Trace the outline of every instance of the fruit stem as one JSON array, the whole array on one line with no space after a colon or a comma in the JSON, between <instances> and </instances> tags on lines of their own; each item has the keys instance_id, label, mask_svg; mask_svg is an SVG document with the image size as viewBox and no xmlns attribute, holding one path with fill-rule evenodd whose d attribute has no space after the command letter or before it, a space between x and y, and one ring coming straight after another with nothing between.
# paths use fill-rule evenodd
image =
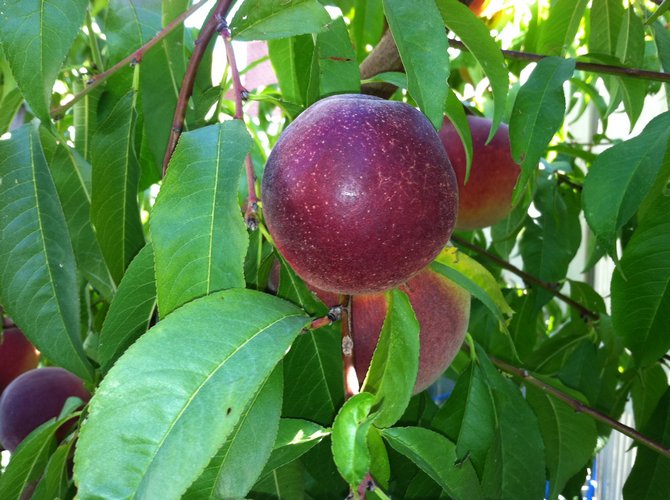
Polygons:
<instances>
[{"instance_id":1,"label":"fruit stem","mask_svg":"<svg viewBox=\"0 0 670 500\"><path fill-rule=\"evenodd\" d=\"M546 282L534 276L527 273L501 258L476 245L475 245L460 237L452 234L451 240L461 246L486 257L501 267L513 273L522 278L527 285L536 285L548 291L558 298L578 311L584 319L589 319L595 321L599 320L599 314L589 309L573 299L565 295L559 291L559 284Z\"/></svg>"},{"instance_id":2,"label":"fruit stem","mask_svg":"<svg viewBox=\"0 0 670 500\"><path fill-rule=\"evenodd\" d=\"M130 64L135 64L140 61L144 53L148 51L160 42L184 22L183 21L201 7L208 3L207 0L203 0L195 4L178 16L155 35L152 39L135 51L105 71L93 77L86 82L86 86L78 93L74 95L72 99L66 103L51 109L50 116L55 120L60 119L64 113L87 94L100 85L116 72Z\"/></svg>"},{"instance_id":3,"label":"fruit stem","mask_svg":"<svg viewBox=\"0 0 670 500\"><path fill-rule=\"evenodd\" d=\"M549 384L535 377L527 370L519 368L489 354L489 357L494 364L503 371L510 374L518 377L569 405L574 411L586 414L616 430L623 434L666 457L670 458L670 449L642 434L636 430L608 416L602 412L591 407L578 400Z\"/></svg>"},{"instance_id":4,"label":"fruit stem","mask_svg":"<svg viewBox=\"0 0 670 500\"><path fill-rule=\"evenodd\" d=\"M194 48L181 84L171 130L163 162L163 176L165 176L169 161L175 149L184 126L184 121L189 99L191 95L200 63L212 38L216 32L218 27L228 11L232 3L232 0L219 0L212 15L203 26L197 39Z\"/></svg>"},{"instance_id":5,"label":"fruit stem","mask_svg":"<svg viewBox=\"0 0 670 500\"><path fill-rule=\"evenodd\" d=\"M345 397L346 400L360 392L360 384L356 373L354 361L354 343L351 335L352 329L352 311L351 307L352 301L350 295L342 295L340 300L341 312L341 320L342 354Z\"/></svg>"},{"instance_id":6,"label":"fruit stem","mask_svg":"<svg viewBox=\"0 0 670 500\"><path fill-rule=\"evenodd\" d=\"M235 102L235 111L234 118L243 121L243 101L248 98L248 92L242 85L234 51L232 44L231 35L228 25L223 17L220 17L217 29L224 43L227 59L231 74L233 91ZM251 155L247 154L245 160L245 166L248 188L248 199L247 208L245 214L245 221L248 227L251 231L258 229L258 200L256 192L256 177L254 171Z\"/></svg>"}]
</instances>

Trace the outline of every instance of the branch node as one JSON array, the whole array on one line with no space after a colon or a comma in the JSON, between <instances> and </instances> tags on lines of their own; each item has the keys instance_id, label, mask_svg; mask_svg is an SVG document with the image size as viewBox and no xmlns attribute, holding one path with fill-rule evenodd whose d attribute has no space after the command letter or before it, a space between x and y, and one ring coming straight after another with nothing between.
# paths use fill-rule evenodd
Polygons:
<instances>
[{"instance_id":1,"label":"branch node","mask_svg":"<svg viewBox=\"0 0 670 500\"><path fill-rule=\"evenodd\" d=\"M342 306L333 306L335 307L331 307L327 315L331 322L334 322L340 320L342 316Z\"/></svg>"},{"instance_id":2,"label":"branch node","mask_svg":"<svg viewBox=\"0 0 670 500\"><path fill-rule=\"evenodd\" d=\"M242 87L240 90L240 94L241 98L243 101L247 101L249 97L249 92L246 88Z\"/></svg>"},{"instance_id":3,"label":"branch node","mask_svg":"<svg viewBox=\"0 0 670 500\"><path fill-rule=\"evenodd\" d=\"M342 337L342 351L343 355L348 357L353 355L353 351L354 343L352 338L348 335Z\"/></svg>"}]
</instances>

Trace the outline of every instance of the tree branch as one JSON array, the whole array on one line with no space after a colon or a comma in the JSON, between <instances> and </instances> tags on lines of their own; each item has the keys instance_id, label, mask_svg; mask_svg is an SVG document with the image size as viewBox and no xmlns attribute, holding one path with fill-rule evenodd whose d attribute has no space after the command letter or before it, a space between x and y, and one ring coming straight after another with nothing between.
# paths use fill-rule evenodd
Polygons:
<instances>
[{"instance_id":1,"label":"tree branch","mask_svg":"<svg viewBox=\"0 0 670 500\"><path fill-rule=\"evenodd\" d=\"M192 93L198 68L203 57L212 38L216 32L221 20L225 17L232 3L232 0L219 0L214 10L213 14L206 22L200 32L183 78L179 93L171 130L163 162L163 177L165 174L170 160L183 129L184 121L189 99Z\"/></svg>"},{"instance_id":2,"label":"tree branch","mask_svg":"<svg viewBox=\"0 0 670 500\"><path fill-rule=\"evenodd\" d=\"M488 356L494 364L503 371L513 375L522 379L526 382L537 387L556 398L561 400L576 411L590 416L649 448L654 451L670 459L670 449L665 447L634 429L585 404L551 385L544 382L534 376L526 370L519 368L493 356Z\"/></svg>"},{"instance_id":3,"label":"tree branch","mask_svg":"<svg viewBox=\"0 0 670 500\"><path fill-rule=\"evenodd\" d=\"M65 111L72 107L73 105L115 73L124 67L130 64L135 64L140 62L144 54L156 45L182 24L184 20L201 7L207 3L206 0L202 0L188 9L178 16L154 36L151 40L135 51L105 71L93 77L86 82L86 87L80 92L73 96L71 100L62 105L52 108L50 112L51 117L55 120L60 119Z\"/></svg>"},{"instance_id":4,"label":"tree branch","mask_svg":"<svg viewBox=\"0 0 670 500\"><path fill-rule=\"evenodd\" d=\"M589 309L573 299L565 295L558 290L558 284L549 283L527 273L501 258L476 245L475 245L460 237L452 234L451 239L460 246L464 247L472 251L484 256L498 265L522 278L527 285L536 285L548 291L558 298L578 311L585 319L598 320L600 314Z\"/></svg>"},{"instance_id":5,"label":"tree branch","mask_svg":"<svg viewBox=\"0 0 670 500\"><path fill-rule=\"evenodd\" d=\"M605 64L576 61L576 69L591 72L621 76L670 83L670 73L650 71L638 68L630 68ZM502 50L503 55L507 58L532 62L536 62L549 56L545 55L511 50ZM449 43L450 47L462 50L468 50L460 40L449 39Z\"/></svg>"}]
</instances>

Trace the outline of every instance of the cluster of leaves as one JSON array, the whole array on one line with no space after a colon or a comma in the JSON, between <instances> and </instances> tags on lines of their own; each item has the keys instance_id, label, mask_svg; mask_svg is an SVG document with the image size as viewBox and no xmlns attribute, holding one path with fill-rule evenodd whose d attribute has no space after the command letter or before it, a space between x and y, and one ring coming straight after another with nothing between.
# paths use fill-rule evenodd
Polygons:
<instances>
[{"instance_id":1,"label":"cluster of leaves","mask_svg":"<svg viewBox=\"0 0 670 500\"><path fill-rule=\"evenodd\" d=\"M0 498L16 498L35 484L37 498L86 498L343 497L371 475L379 487L367 496L414 498L542 498L549 480L548 496L578 494L598 441L612 430L535 387L507 378L494 365L498 358L533 372L536 378L615 419L631 399L637 428L666 447L670 444L670 390L662 361L670 346L670 113L658 114L638 135L595 154L590 146L575 144L565 120L594 105L604 128L595 140L608 146L607 120L621 105L633 124L642 116L646 96L659 91L659 84L630 76L582 72L580 61L657 70L670 68L670 38L664 22L668 1L651 13L645 4L612 0L537 2L523 22L511 8L481 20L455 0L244 0L230 22L233 40L267 40L278 84L250 91L250 99L259 102L259 117L231 121L230 74L211 84L212 42L197 73L183 132L163 180L160 172L179 92L197 34L178 24L132 67L124 67L62 111L57 106L85 88L85 81L134 52L191 5L189 0L4 0L0 2L0 135L0 184L0 303L48 360L84 378L95 392L74 438L56 443L56 420L39 427L18 449L0 478ZM495 258L445 252L432 266L469 290L475 298L469 330L474 339L469 354L461 353L447 373L456 386L441 408L425 393L410 398L418 363L418 325L405 295L389 292L389 311L363 392L344 402L339 324L305 333L311 321L327 312L286 264L277 296L264 293L275 252L264 231L247 231L241 214L243 158L250 152L259 173L275 137L278 109L284 126L307 106L328 94L359 91L375 81L399 87L392 97L417 105L438 128L445 113L458 126L467 150L472 150L463 105L509 123L513 154L524 171L515 193L516 210L490 231L459 234L461 240ZM631 498L656 498L670 493L670 459L641 447L623 493ZM607 255L615 259L610 308L589 283L566 278L582 242L581 214L588 224L590 270ZM358 65L381 39L386 27L392 32L405 72L385 71L362 83ZM518 29L509 48L548 55L529 72L523 60L507 63L491 30L501 33L510 22ZM548 287L511 286L500 264L519 254L526 272ZM450 55L449 37L458 38L469 50ZM555 295L564 285L576 307L566 307ZM481 95L467 95L485 77ZM68 463L74 453L74 485Z\"/></svg>"}]
</instances>

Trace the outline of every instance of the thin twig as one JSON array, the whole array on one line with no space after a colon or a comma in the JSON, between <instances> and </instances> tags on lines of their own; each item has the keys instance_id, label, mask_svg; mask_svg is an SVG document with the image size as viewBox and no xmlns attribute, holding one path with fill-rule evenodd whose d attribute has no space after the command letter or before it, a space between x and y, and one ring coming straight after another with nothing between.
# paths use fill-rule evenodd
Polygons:
<instances>
[{"instance_id":1,"label":"thin twig","mask_svg":"<svg viewBox=\"0 0 670 500\"><path fill-rule=\"evenodd\" d=\"M198 68L203 57L212 38L216 32L221 19L223 19L231 6L233 0L219 0L212 15L201 29L181 84L171 130L163 161L163 176L165 176L169 161L173 153L183 129L185 116L189 99L192 93Z\"/></svg>"},{"instance_id":2,"label":"thin twig","mask_svg":"<svg viewBox=\"0 0 670 500\"><path fill-rule=\"evenodd\" d=\"M670 73L662 72L658 72L636 68L629 68L605 64L576 61L576 69L591 72L621 76L670 83ZM539 61L549 56L545 55L511 50L502 50L502 54L507 58L535 62ZM450 47L462 50L467 50L467 47L460 41L449 38L449 43Z\"/></svg>"},{"instance_id":3,"label":"thin twig","mask_svg":"<svg viewBox=\"0 0 670 500\"><path fill-rule=\"evenodd\" d=\"M97 71L101 72L104 71L104 66L96 35L93 30L92 17L89 10L87 10L86 17L86 24L91 51L94 64L96 67Z\"/></svg>"},{"instance_id":4,"label":"thin twig","mask_svg":"<svg viewBox=\"0 0 670 500\"><path fill-rule=\"evenodd\" d=\"M151 40L135 51L105 71L88 80L85 87L79 93L75 94L71 100L57 107L53 108L50 112L51 117L56 120L62 117L63 113L70 108L87 94L104 82L108 78L121 69L130 64L136 64L140 62L144 54L156 45L182 24L184 20L201 7L208 2L203 0L188 9L178 16L154 36Z\"/></svg>"},{"instance_id":5,"label":"thin twig","mask_svg":"<svg viewBox=\"0 0 670 500\"><path fill-rule=\"evenodd\" d=\"M231 38L231 34L225 19L221 18L217 29L223 39L232 80L232 84L235 101L235 110L234 119L243 120L243 101L248 98L248 92L242 85ZM258 208L258 199L255 187L256 179L251 156L248 152L245 159L245 168L248 187L248 201L245 213L245 223L250 230L256 230L258 227L258 220L257 216Z\"/></svg>"},{"instance_id":6,"label":"thin twig","mask_svg":"<svg viewBox=\"0 0 670 500\"><path fill-rule=\"evenodd\" d=\"M330 325L334 322L340 320L342 317L342 307L338 305L339 306L331 307L327 315L323 317L313 320L307 330L315 330L322 327Z\"/></svg>"},{"instance_id":7,"label":"thin twig","mask_svg":"<svg viewBox=\"0 0 670 500\"><path fill-rule=\"evenodd\" d=\"M352 337L352 297L349 295L343 295L340 302L342 317L341 327L342 349L343 371L344 377L345 399L348 399L360 391L360 385L355 368L354 357L354 345Z\"/></svg>"},{"instance_id":8,"label":"thin twig","mask_svg":"<svg viewBox=\"0 0 670 500\"><path fill-rule=\"evenodd\" d=\"M602 412L591 407L576 399L553 386L542 381L534 376L526 370L519 368L493 356L488 356L494 364L503 371L518 377L542 390L567 404L576 411L590 416L649 448L657 452L666 457L670 458L670 449L665 447L634 429L608 416Z\"/></svg>"},{"instance_id":9,"label":"thin twig","mask_svg":"<svg viewBox=\"0 0 670 500\"><path fill-rule=\"evenodd\" d=\"M478 246L473 244L458 236L452 234L451 239L459 245L486 257L500 266L522 278L525 283L529 285L536 285L548 291L558 298L578 311L585 319L598 320L600 314L589 309L573 299L565 295L559 291L559 284L555 283L549 283L529 274L497 256Z\"/></svg>"}]
</instances>

